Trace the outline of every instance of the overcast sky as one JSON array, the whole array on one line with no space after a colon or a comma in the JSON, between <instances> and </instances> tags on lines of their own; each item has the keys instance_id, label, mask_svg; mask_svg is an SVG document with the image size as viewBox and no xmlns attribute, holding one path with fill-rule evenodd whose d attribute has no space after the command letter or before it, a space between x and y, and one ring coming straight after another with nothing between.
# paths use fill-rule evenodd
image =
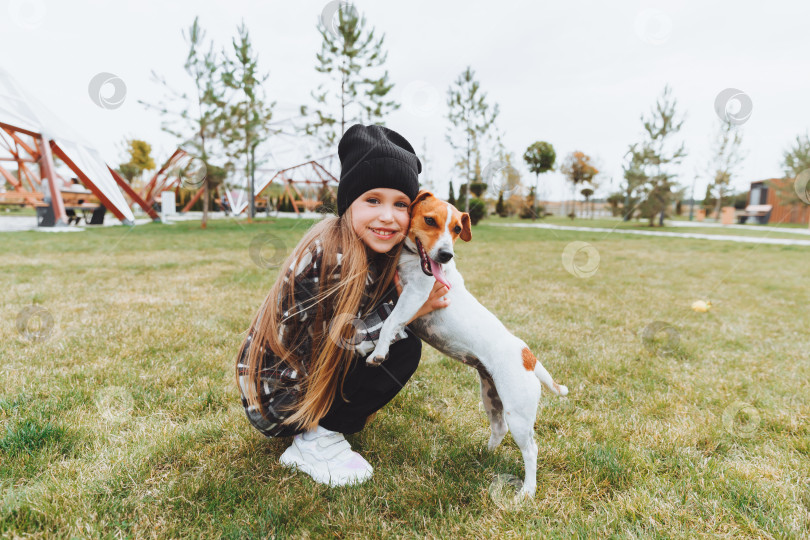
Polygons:
<instances>
[{"instance_id":1,"label":"overcast sky","mask_svg":"<svg viewBox=\"0 0 810 540\"><path fill-rule=\"evenodd\" d=\"M729 87L743 92L753 106L749 119L740 125L746 158L732 182L740 190L753 181L782 175L782 151L810 127L810 77L807 34L810 1L739 2L672 1L582 2L444 2L413 0L409 2L353 2L379 34L384 32L389 78L394 83L393 96L404 105L384 122L404 135L422 156L423 143L427 147L428 172L443 197L451 178L458 191L458 174L452 171L453 154L446 140L446 90L468 64L473 68L489 102L500 104L499 128L505 133L504 144L519 160L519 171L527 173L520 156L533 141L544 140L554 144L559 161L576 149L591 155L601 170L599 195L607 195L619 186L627 145L642 138L640 115L648 112L668 82L686 119L680 135L690 153L680 170L679 182L689 187L697 177L696 196L702 198L708 176L709 148L719 120L714 108L716 96ZM315 27L327 1L218 1L0 0L0 64L49 108L95 145L111 165L121 162L120 141L125 137L142 138L153 144L156 162L167 159L177 142L161 131L159 117L139 104L138 100L157 102L163 90L149 76L154 69L179 89L191 89L182 67L188 49L180 33L196 16L220 48L228 44L242 18L248 25L263 69L269 71L268 94L278 105L275 113L281 118L301 104L310 104L309 92L325 79L313 69L322 38ZM92 101L87 88L95 74L110 72L126 83L123 105L105 110ZM543 179L546 196L557 200L571 192L556 171Z\"/></svg>"}]
</instances>

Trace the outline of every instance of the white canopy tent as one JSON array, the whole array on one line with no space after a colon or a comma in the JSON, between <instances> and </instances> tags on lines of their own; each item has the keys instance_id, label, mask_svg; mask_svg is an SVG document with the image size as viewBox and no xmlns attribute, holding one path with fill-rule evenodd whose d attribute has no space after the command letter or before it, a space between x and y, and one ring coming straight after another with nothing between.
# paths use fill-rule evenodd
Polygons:
<instances>
[{"instance_id":1,"label":"white canopy tent","mask_svg":"<svg viewBox=\"0 0 810 540\"><path fill-rule=\"evenodd\" d=\"M0 67L0 127L16 129L35 137L41 137L46 146L50 143L54 151L79 177L82 182L97 195L104 205L126 224L134 224L134 216L122 192L98 151L69 126L57 117L28 91L22 88L7 71Z\"/></svg>"}]
</instances>

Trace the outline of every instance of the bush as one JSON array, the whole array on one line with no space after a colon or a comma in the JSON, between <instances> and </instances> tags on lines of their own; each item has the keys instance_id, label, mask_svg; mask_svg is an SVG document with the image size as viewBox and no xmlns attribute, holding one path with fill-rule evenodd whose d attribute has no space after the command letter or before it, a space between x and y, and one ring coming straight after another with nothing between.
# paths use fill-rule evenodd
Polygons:
<instances>
[{"instance_id":1,"label":"bush","mask_svg":"<svg viewBox=\"0 0 810 540\"><path fill-rule=\"evenodd\" d=\"M328 187L324 186L319 190L319 199L321 202L314 210L319 213L332 214L337 214L337 204L331 190Z\"/></svg>"},{"instance_id":2,"label":"bush","mask_svg":"<svg viewBox=\"0 0 810 540\"><path fill-rule=\"evenodd\" d=\"M745 191L740 193L739 193L734 196L734 205L735 209L741 210L745 209L747 205L749 192Z\"/></svg>"},{"instance_id":3,"label":"bush","mask_svg":"<svg viewBox=\"0 0 810 540\"><path fill-rule=\"evenodd\" d=\"M547 215L552 215L546 213L543 205L539 205L535 206L533 213L529 205L524 204L521 208L520 212L519 217L523 219L531 219L534 217L541 218L541 219Z\"/></svg>"},{"instance_id":4,"label":"bush","mask_svg":"<svg viewBox=\"0 0 810 540\"><path fill-rule=\"evenodd\" d=\"M281 195L281 201L278 207L280 212L293 212L295 211L291 201L288 195L285 193Z\"/></svg>"},{"instance_id":5,"label":"bush","mask_svg":"<svg viewBox=\"0 0 810 540\"><path fill-rule=\"evenodd\" d=\"M508 211L503 199L503 194L502 190L499 194L499 197L495 207L495 211L492 213L498 215L501 217L507 217Z\"/></svg>"},{"instance_id":6,"label":"bush","mask_svg":"<svg viewBox=\"0 0 810 540\"><path fill-rule=\"evenodd\" d=\"M531 187L528 195L521 201L519 217L523 219L533 219L537 217L541 218L545 216L545 208L541 205L535 205L534 187Z\"/></svg>"},{"instance_id":7,"label":"bush","mask_svg":"<svg viewBox=\"0 0 810 540\"><path fill-rule=\"evenodd\" d=\"M487 190L488 184L480 182L470 182L470 190L476 198L481 198L482 194Z\"/></svg>"},{"instance_id":8,"label":"bush","mask_svg":"<svg viewBox=\"0 0 810 540\"><path fill-rule=\"evenodd\" d=\"M477 198L471 198L470 201L469 216L470 214L471 225L475 225L482 219L486 216L486 204L481 199Z\"/></svg>"}]
</instances>

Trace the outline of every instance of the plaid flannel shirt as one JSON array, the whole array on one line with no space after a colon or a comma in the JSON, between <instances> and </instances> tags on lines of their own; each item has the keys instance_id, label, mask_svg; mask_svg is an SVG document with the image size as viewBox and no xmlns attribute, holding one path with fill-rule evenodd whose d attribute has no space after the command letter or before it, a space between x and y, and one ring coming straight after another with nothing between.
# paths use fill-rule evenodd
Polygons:
<instances>
[{"instance_id":1,"label":"plaid flannel shirt","mask_svg":"<svg viewBox=\"0 0 810 540\"><path fill-rule=\"evenodd\" d=\"M307 373L301 374L291 367L279 362L279 358L268 348L262 351L261 384L258 390L259 398L269 419L265 419L254 406L249 406L245 397L247 378L247 352L252 344L253 334L250 334L237 367L239 378L242 404L252 425L267 437L290 435L294 433L291 426L281 425L282 421L292 412L288 409L299 399L301 391L301 380ZM289 336L303 335L296 352L300 355L305 372L312 355L313 323L317 309L316 297L320 291L320 273L323 256L321 241L317 238L306 255L302 258L296 271L294 294L294 306L289 306L288 294L281 294L277 305L281 307L282 321L279 326L279 338L289 347ZM344 347L353 347L356 354L363 358L369 355L374 349L384 322L394 308L397 298L396 290L393 285L382 300L365 318L361 317L379 276L379 268L371 263L358 312L354 320L348 319L333 322L347 324L351 321L355 328L355 335L351 342L345 343ZM339 279L342 254L338 253L331 279ZM292 276L294 263L286 271L283 279L286 284ZM395 337L393 342L407 338L404 327ZM327 322L324 322L324 331L328 332Z\"/></svg>"}]
</instances>

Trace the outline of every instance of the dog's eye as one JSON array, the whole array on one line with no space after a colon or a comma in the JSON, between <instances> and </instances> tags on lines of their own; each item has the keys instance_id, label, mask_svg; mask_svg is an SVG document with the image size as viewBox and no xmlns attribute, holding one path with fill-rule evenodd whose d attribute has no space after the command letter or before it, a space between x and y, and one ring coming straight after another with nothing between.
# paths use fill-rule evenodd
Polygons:
<instances>
[{"instance_id":1,"label":"dog's eye","mask_svg":"<svg viewBox=\"0 0 810 540\"><path fill-rule=\"evenodd\" d=\"M427 225L432 226L436 226L436 224L435 220L431 217L425 217L425 221Z\"/></svg>"},{"instance_id":2,"label":"dog's eye","mask_svg":"<svg viewBox=\"0 0 810 540\"><path fill-rule=\"evenodd\" d=\"M461 230L462 231L461 227L457 225L454 229L454 231L456 234L460 234Z\"/></svg>"}]
</instances>

